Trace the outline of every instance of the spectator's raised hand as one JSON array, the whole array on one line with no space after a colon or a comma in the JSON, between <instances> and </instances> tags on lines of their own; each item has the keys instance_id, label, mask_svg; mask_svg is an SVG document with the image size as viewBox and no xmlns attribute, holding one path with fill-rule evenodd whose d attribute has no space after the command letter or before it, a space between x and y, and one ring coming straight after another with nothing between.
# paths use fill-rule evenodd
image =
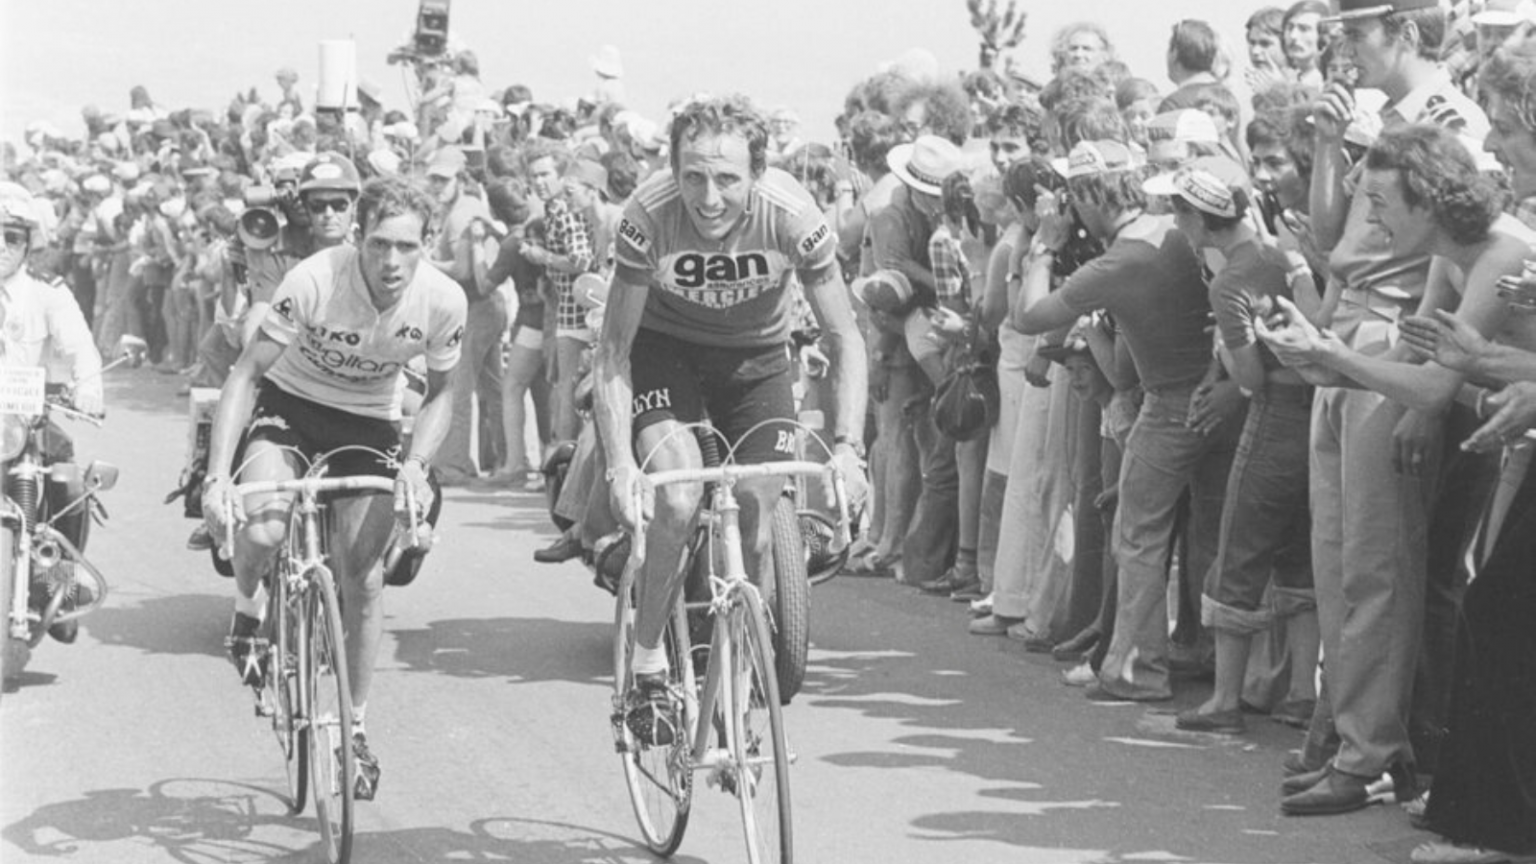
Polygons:
<instances>
[{"instance_id":1,"label":"spectator's raised hand","mask_svg":"<svg viewBox=\"0 0 1536 864\"><path fill-rule=\"evenodd\" d=\"M1322 140L1332 143L1341 143L1346 130L1352 121L1355 109L1355 102L1353 94L1349 87L1339 82L1332 82L1326 87L1313 106L1312 118L1317 136Z\"/></svg>"},{"instance_id":2,"label":"spectator's raised hand","mask_svg":"<svg viewBox=\"0 0 1536 864\"><path fill-rule=\"evenodd\" d=\"M1491 418L1460 446L1464 450L1479 452L1488 452L1516 442L1528 430L1536 425L1536 382L1521 381L1511 384L1485 399L1483 408L1494 412Z\"/></svg>"}]
</instances>

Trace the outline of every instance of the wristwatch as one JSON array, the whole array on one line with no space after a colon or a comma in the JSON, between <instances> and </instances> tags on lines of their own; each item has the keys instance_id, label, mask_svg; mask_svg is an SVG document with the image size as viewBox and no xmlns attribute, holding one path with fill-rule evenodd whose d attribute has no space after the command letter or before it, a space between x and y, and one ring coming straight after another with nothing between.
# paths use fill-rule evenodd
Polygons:
<instances>
[{"instance_id":1,"label":"wristwatch","mask_svg":"<svg viewBox=\"0 0 1536 864\"><path fill-rule=\"evenodd\" d=\"M834 439L834 445L846 445L850 447L858 459L862 461L867 459L866 448L861 440L856 440L850 436L846 435L837 435Z\"/></svg>"}]
</instances>

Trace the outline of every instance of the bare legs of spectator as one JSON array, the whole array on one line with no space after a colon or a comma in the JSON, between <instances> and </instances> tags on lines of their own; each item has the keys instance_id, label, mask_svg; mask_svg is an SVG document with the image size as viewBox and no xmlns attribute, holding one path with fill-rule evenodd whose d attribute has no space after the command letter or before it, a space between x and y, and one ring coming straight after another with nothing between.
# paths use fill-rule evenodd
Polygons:
<instances>
[{"instance_id":1,"label":"bare legs of spectator","mask_svg":"<svg viewBox=\"0 0 1536 864\"><path fill-rule=\"evenodd\" d=\"M534 327L518 326L513 334L504 372L502 397L503 427L506 443L506 465L503 472L506 481L515 483L525 479L530 471L538 468L528 462L528 446L525 438L527 397L536 379L540 378L543 367L542 331ZM539 453L542 447L535 447L534 452Z\"/></svg>"}]
</instances>

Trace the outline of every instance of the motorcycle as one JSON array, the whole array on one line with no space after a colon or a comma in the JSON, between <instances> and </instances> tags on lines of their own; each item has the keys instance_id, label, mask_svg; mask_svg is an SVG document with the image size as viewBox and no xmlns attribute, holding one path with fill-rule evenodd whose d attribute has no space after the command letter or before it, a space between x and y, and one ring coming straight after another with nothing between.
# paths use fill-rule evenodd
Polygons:
<instances>
[{"instance_id":1,"label":"motorcycle","mask_svg":"<svg viewBox=\"0 0 1536 864\"><path fill-rule=\"evenodd\" d=\"M0 462L3 466L3 498L0 502L0 611L4 614L3 642L0 646L0 680L8 680L22 673L34 649L50 631L60 641L73 642L74 622L100 607L107 595L108 584L98 569L82 553L91 522L102 524L107 515L98 495L115 487L119 471L107 462L94 461L83 467L73 462L48 462L47 445L52 428L50 417L68 417L101 426L102 418L73 409L66 394L47 394L44 369L38 367L0 368ZM103 372L133 358L126 356L104 368Z\"/></svg>"}]
</instances>

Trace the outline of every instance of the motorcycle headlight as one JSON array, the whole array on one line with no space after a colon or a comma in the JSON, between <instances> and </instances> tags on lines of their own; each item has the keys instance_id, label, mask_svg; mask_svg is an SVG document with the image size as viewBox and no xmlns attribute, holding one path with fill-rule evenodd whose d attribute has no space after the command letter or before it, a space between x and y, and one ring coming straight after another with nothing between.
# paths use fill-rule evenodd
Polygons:
<instances>
[{"instance_id":1,"label":"motorcycle headlight","mask_svg":"<svg viewBox=\"0 0 1536 864\"><path fill-rule=\"evenodd\" d=\"M28 425L24 417L13 414L0 415L0 422L4 425L0 430L0 461L11 461L21 454L26 445L28 437Z\"/></svg>"}]
</instances>

